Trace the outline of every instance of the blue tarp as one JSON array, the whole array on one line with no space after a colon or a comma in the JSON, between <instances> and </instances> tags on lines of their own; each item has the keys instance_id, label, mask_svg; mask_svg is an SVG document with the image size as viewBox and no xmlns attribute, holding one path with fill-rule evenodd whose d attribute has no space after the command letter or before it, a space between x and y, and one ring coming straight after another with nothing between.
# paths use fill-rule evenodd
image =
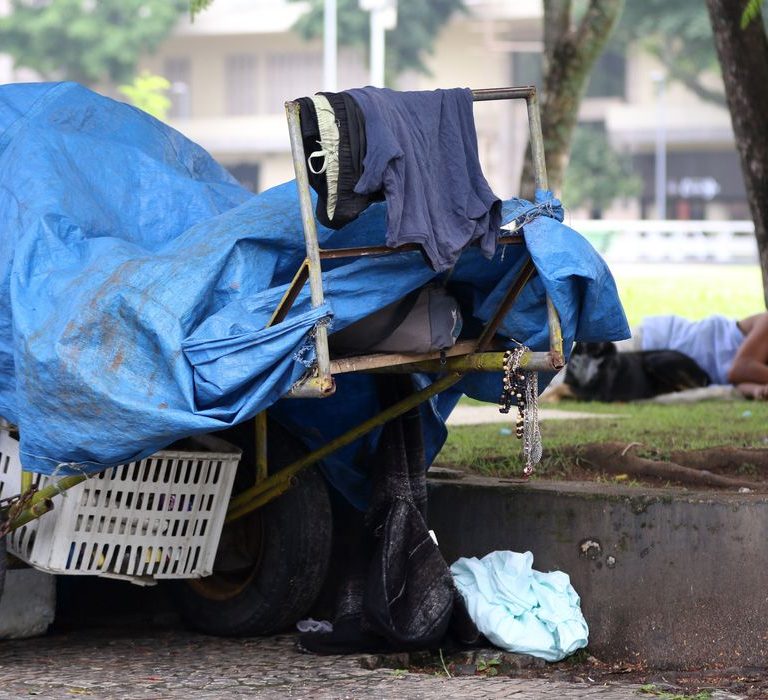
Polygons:
<instances>
[{"instance_id":1,"label":"blue tarp","mask_svg":"<svg viewBox=\"0 0 768 700\"><path fill-rule=\"evenodd\" d=\"M320 400L279 400L313 358L308 336L318 321L328 320L338 330L436 278L419 253L335 261L325 267L326 305L313 310L305 288L285 321L270 329L263 328L305 254L296 187L293 181L254 196L239 185L205 151L169 127L130 106L105 98L73 83L7 85L0 92L0 414L20 427L22 463L35 472L93 471L151 453L184 436L223 429L273 405L273 415L301 433L307 443L319 444L377 410L371 381L365 376L341 376L336 397ZM525 240L539 271L504 321L502 332L536 349L547 349L545 289L560 312L566 346L577 340L615 340L629 334L610 271L585 239L550 216L539 216L525 226ZM449 280L469 315L464 324L487 320L522 260L520 246L505 246L489 262L476 248L465 251ZM341 232L319 228L322 247L384 244L387 205L377 203ZM329 479L355 503L364 501L366 481L359 442L324 463ZM460 394L453 390L424 406L430 455L438 450L445 436L444 420ZM499 375L476 375L465 380L462 389L481 398L498 399ZM537 211L531 203L515 199L504 203L504 221ZM560 213L558 201L544 198L546 214Z\"/></svg>"}]
</instances>

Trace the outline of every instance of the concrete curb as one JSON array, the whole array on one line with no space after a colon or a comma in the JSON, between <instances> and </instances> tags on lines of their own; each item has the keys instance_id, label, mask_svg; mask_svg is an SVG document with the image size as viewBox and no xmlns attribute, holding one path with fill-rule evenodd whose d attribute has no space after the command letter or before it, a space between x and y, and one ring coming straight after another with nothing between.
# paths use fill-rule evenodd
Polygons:
<instances>
[{"instance_id":1,"label":"concrete curb","mask_svg":"<svg viewBox=\"0 0 768 700\"><path fill-rule=\"evenodd\" d=\"M590 627L590 651L600 659L645 662L655 668L681 668L714 664L732 667L768 667L768 499L765 495L731 494L623 487L589 483L519 482L473 477L430 481L430 520L449 563L461 556L481 556L493 550L532 551L538 571L561 570L570 575Z\"/></svg>"},{"instance_id":2,"label":"concrete curb","mask_svg":"<svg viewBox=\"0 0 768 700\"><path fill-rule=\"evenodd\" d=\"M10 569L6 573L5 587L0 604L0 639L20 639L42 635L54 621L56 604L55 576L29 568Z\"/></svg>"},{"instance_id":3,"label":"concrete curb","mask_svg":"<svg viewBox=\"0 0 768 700\"><path fill-rule=\"evenodd\" d=\"M447 425L509 424L514 426L517 416L517 411L512 411L507 414L500 413L497 405L464 405L460 404L454 408L446 422ZM565 410L540 406L538 412L538 421L589 419L599 420L604 419L622 419L627 416L619 414L601 414L592 412Z\"/></svg>"}]
</instances>

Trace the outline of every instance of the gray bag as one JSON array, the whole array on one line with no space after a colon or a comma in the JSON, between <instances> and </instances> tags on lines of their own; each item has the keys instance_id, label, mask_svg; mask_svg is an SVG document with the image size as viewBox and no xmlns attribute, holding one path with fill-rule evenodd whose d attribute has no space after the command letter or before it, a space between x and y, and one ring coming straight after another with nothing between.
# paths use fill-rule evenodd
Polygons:
<instances>
[{"instance_id":1,"label":"gray bag","mask_svg":"<svg viewBox=\"0 0 768 700\"><path fill-rule=\"evenodd\" d=\"M458 303L442 286L429 285L412 292L402 299L387 306L329 336L329 347L335 355L370 353L423 353L441 350L451 347L455 344L462 327L462 318Z\"/></svg>"}]
</instances>

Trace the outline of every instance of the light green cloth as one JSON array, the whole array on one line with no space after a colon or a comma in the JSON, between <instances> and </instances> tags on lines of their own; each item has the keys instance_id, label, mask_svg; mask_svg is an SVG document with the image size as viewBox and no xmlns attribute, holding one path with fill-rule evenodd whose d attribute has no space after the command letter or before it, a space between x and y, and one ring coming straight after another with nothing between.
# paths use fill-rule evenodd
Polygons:
<instances>
[{"instance_id":1,"label":"light green cloth","mask_svg":"<svg viewBox=\"0 0 768 700\"><path fill-rule=\"evenodd\" d=\"M324 163L320 170L314 171L316 175L325 171L327 183L327 201L326 212L329 220L333 218L338 197L339 159L338 155L340 136L334 110L329 101L324 95L317 94L312 97L316 111L320 140L318 144L321 148L311 155L310 159L318 155L324 155Z\"/></svg>"},{"instance_id":2,"label":"light green cloth","mask_svg":"<svg viewBox=\"0 0 768 700\"><path fill-rule=\"evenodd\" d=\"M454 580L466 603L470 615L480 631L495 645L510 652L529 654L550 661L558 661L588 644L588 626L580 608L580 598L570 583L569 576L562 572L541 573L532 569L533 557L532 552L495 551L482 558L460 558L450 567Z\"/></svg>"}]
</instances>

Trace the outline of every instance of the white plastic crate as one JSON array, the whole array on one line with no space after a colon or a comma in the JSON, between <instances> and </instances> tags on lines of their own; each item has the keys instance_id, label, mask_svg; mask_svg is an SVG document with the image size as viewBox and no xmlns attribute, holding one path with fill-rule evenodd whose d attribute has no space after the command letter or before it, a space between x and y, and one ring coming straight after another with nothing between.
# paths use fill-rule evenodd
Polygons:
<instances>
[{"instance_id":1,"label":"white plastic crate","mask_svg":"<svg viewBox=\"0 0 768 700\"><path fill-rule=\"evenodd\" d=\"M234 447L209 435L190 439L194 450L164 450L142 460L109 469L54 497L54 510L9 533L8 551L38 569L57 574L87 574L126 579L144 586L160 578L198 578L211 573L240 455ZM0 499L20 493L21 475L18 442L4 430L0 432ZM51 482L51 477L34 474L34 481L40 489Z\"/></svg>"}]
</instances>

